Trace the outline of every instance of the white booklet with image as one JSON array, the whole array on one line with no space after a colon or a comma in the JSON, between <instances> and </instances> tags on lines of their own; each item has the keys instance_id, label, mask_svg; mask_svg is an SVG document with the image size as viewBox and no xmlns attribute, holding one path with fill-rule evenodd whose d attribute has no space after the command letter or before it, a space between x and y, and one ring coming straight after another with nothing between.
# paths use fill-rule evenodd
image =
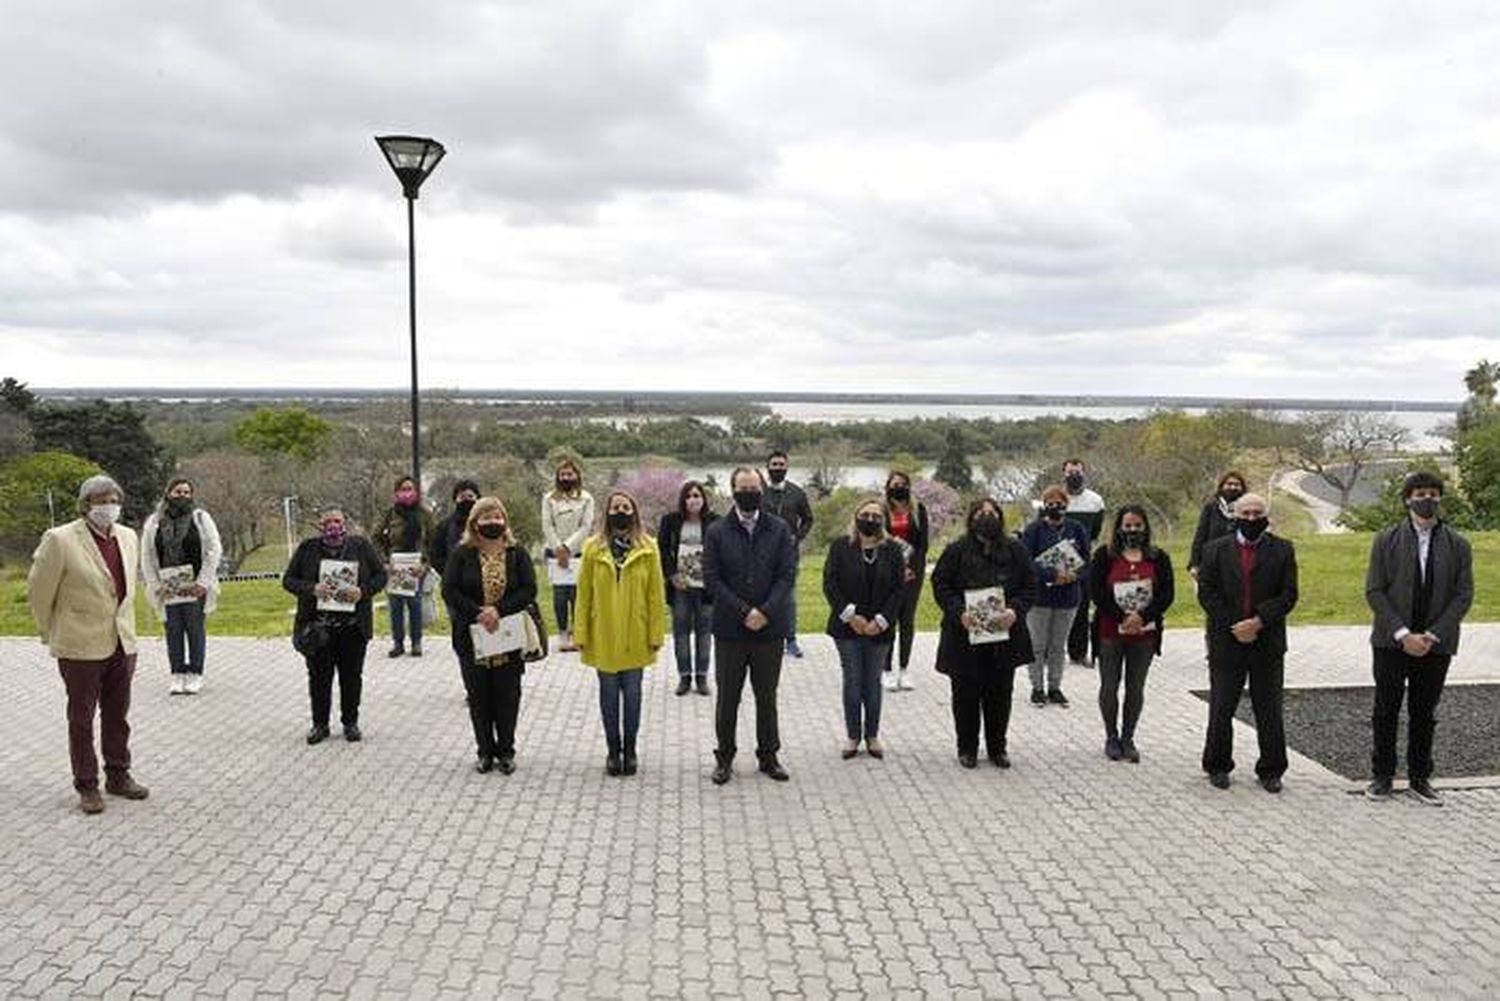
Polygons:
<instances>
[{"instance_id":1,"label":"white booklet with image","mask_svg":"<svg viewBox=\"0 0 1500 1001\"><path fill-rule=\"evenodd\" d=\"M497 628L493 633L477 622L469 626L476 660L507 654L524 649L526 642L525 611L500 618Z\"/></svg>"},{"instance_id":2,"label":"white booklet with image","mask_svg":"<svg viewBox=\"0 0 1500 1001\"><path fill-rule=\"evenodd\" d=\"M406 597L416 596L420 592L422 556L418 552L393 552L390 558L390 568L387 585L387 592L392 595Z\"/></svg>"},{"instance_id":3,"label":"white booklet with image","mask_svg":"<svg viewBox=\"0 0 1500 1001\"><path fill-rule=\"evenodd\" d=\"M689 588L697 588L701 589L705 586L704 582L702 557L703 549L702 544L686 543L680 543L678 551L678 573L682 576L684 584Z\"/></svg>"},{"instance_id":4,"label":"white booklet with image","mask_svg":"<svg viewBox=\"0 0 1500 1001\"><path fill-rule=\"evenodd\" d=\"M1009 641L1009 630L1002 625L1001 615L1006 609L1004 588L998 587L965 590L966 609L974 623L969 630L969 640L972 645L988 644Z\"/></svg>"},{"instance_id":5,"label":"white booklet with image","mask_svg":"<svg viewBox=\"0 0 1500 1001\"><path fill-rule=\"evenodd\" d=\"M196 577L190 564L160 568L159 578L164 589L163 600L164 605L174 605L191 603L200 600L190 591L196 584Z\"/></svg>"},{"instance_id":6,"label":"white booklet with image","mask_svg":"<svg viewBox=\"0 0 1500 1001\"><path fill-rule=\"evenodd\" d=\"M356 601L342 600L341 595L347 592L358 588L358 561L325 559L320 561L319 582L332 588L332 592L328 598L318 598L316 605L318 611L351 612L356 609Z\"/></svg>"},{"instance_id":7,"label":"white booklet with image","mask_svg":"<svg viewBox=\"0 0 1500 1001\"><path fill-rule=\"evenodd\" d=\"M546 564L549 583L554 586L561 585L576 585L578 557L575 553L566 567L561 566L555 557L547 558Z\"/></svg>"}]
</instances>

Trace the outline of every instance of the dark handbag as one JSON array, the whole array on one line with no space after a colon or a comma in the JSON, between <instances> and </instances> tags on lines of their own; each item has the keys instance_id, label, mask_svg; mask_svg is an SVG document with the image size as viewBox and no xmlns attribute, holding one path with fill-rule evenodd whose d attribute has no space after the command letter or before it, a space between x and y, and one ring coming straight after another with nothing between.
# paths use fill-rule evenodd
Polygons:
<instances>
[{"instance_id":1,"label":"dark handbag","mask_svg":"<svg viewBox=\"0 0 1500 1001\"><path fill-rule=\"evenodd\" d=\"M536 602L531 602L525 610L534 629L534 636L532 630L528 630L528 638L527 649L523 651L523 659L527 662L535 662L545 659L549 651L548 635L541 611Z\"/></svg>"},{"instance_id":2,"label":"dark handbag","mask_svg":"<svg viewBox=\"0 0 1500 1001\"><path fill-rule=\"evenodd\" d=\"M328 622L322 618L313 617L294 630L292 641L295 650L307 658L316 655L329 647L332 640L332 630Z\"/></svg>"}]
</instances>

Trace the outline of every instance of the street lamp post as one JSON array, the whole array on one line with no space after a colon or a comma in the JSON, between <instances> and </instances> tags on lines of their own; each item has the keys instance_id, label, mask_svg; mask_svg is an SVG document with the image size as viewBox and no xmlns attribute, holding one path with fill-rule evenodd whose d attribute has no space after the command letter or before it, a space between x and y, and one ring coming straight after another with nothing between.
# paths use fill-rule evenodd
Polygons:
<instances>
[{"instance_id":1,"label":"street lamp post","mask_svg":"<svg viewBox=\"0 0 1500 1001\"><path fill-rule=\"evenodd\" d=\"M442 144L430 138L399 135L375 136L377 144L402 185L403 194L407 201L409 264L409 311L411 386L412 477L421 491L419 402L416 324L416 290L414 206L421 185L447 152Z\"/></svg>"}]
</instances>

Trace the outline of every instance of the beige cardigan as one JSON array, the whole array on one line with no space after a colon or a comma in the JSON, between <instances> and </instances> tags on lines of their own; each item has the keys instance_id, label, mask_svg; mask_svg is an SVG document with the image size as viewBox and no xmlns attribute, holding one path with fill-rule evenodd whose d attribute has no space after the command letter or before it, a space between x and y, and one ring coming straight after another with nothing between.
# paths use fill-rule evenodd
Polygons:
<instances>
[{"instance_id":1,"label":"beige cardigan","mask_svg":"<svg viewBox=\"0 0 1500 1001\"><path fill-rule=\"evenodd\" d=\"M127 655L136 652L135 610L134 603L140 544L134 530L118 524L112 529L119 544L126 580L126 599L116 600L114 581L86 522L81 518L45 532L35 552L28 576L28 602L42 639L57 659L107 660L119 645Z\"/></svg>"}]
</instances>

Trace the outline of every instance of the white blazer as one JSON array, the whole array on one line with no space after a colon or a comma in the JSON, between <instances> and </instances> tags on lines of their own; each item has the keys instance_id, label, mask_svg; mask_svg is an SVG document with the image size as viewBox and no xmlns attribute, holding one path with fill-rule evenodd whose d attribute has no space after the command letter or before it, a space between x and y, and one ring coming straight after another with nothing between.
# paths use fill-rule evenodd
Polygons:
<instances>
[{"instance_id":1,"label":"white blazer","mask_svg":"<svg viewBox=\"0 0 1500 1001\"><path fill-rule=\"evenodd\" d=\"M202 549L202 564L196 583L205 588L204 613L212 613L216 608L219 590L217 571L222 555L221 537L211 516L204 509L195 507L192 516L200 537ZM146 586L146 599L159 619L165 618L165 605L158 590L161 569L156 544L160 515L158 511L152 514L143 525L140 549L140 571Z\"/></svg>"},{"instance_id":2,"label":"white blazer","mask_svg":"<svg viewBox=\"0 0 1500 1001\"><path fill-rule=\"evenodd\" d=\"M56 658L99 661L110 658L119 644L126 654L136 653L135 609L134 601L139 542L134 530L117 524L112 531L118 541L126 582L125 600L117 601L114 580L87 523L81 518L47 531L35 552L28 576L28 602L42 639Z\"/></svg>"}]
</instances>

